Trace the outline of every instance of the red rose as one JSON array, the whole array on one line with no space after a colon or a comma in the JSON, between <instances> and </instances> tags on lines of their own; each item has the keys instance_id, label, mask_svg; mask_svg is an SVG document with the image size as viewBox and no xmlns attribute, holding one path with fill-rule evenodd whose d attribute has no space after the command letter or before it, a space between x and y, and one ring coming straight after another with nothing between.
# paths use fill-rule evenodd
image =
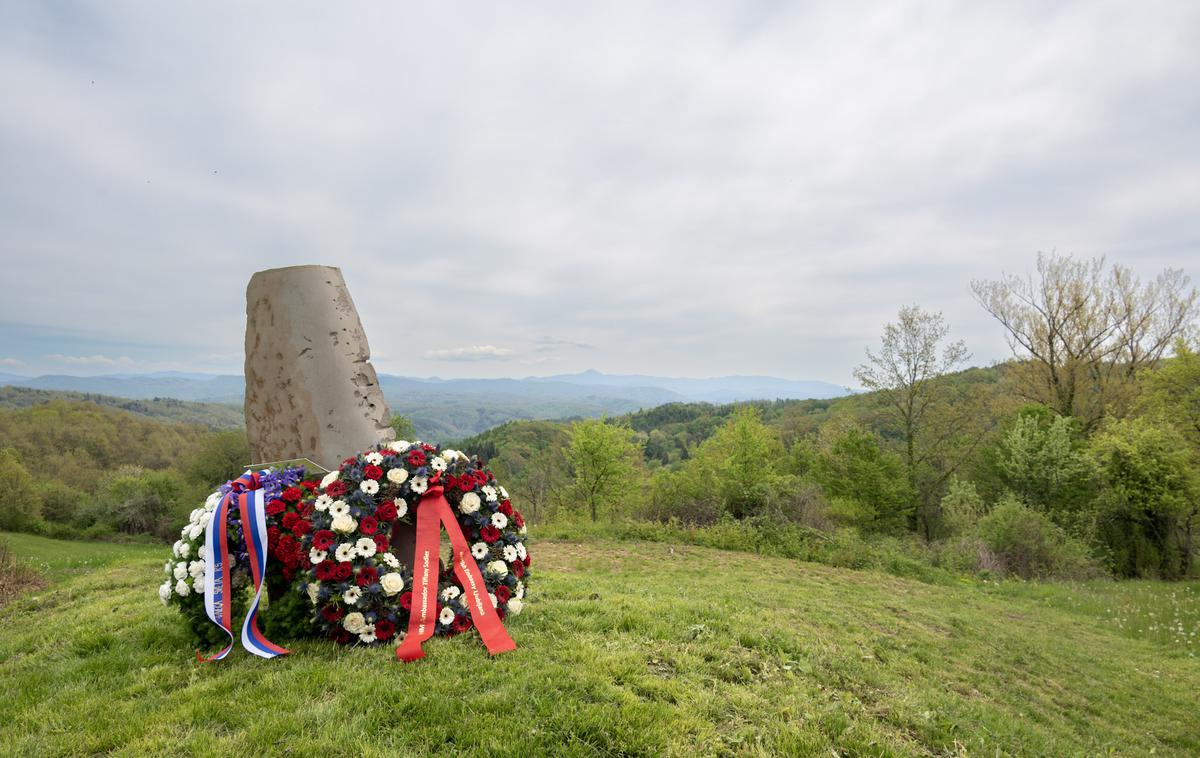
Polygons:
<instances>
[{"instance_id":1,"label":"red rose","mask_svg":"<svg viewBox=\"0 0 1200 758\"><path fill-rule=\"evenodd\" d=\"M342 463L342 468L349 467L347 466L352 466L357 463L357 457L352 457L345 459Z\"/></svg>"},{"instance_id":2,"label":"red rose","mask_svg":"<svg viewBox=\"0 0 1200 758\"><path fill-rule=\"evenodd\" d=\"M364 516L359 523L359 528L362 533L369 536L374 535L377 530L378 522L373 516Z\"/></svg>"},{"instance_id":3,"label":"red rose","mask_svg":"<svg viewBox=\"0 0 1200 758\"><path fill-rule=\"evenodd\" d=\"M334 575L337 580L342 581L348 580L353 575L353 567L351 562L338 562L334 570Z\"/></svg>"},{"instance_id":4,"label":"red rose","mask_svg":"<svg viewBox=\"0 0 1200 758\"><path fill-rule=\"evenodd\" d=\"M422 467L426 462L426 457L424 453L419 450L413 450L407 457L409 464L415 467Z\"/></svg>"},{"instance_id":5,"label":"red rose","mask_svg":"<svg viewBox=\"0 0 1200 758\"><path fill-rule=\"evenodd\" d=\"M284 528L290 531L294 529L295 525L300 519L300 516L296 513L290 511L283 515L282 523Z\"/></svg>"},{"instance_id":6,"label":"red rose","mask_svg":"<svg viewBox=\"0 0 1200 758\"><path fill-rule=\"evenodd\" d=\"M496 542L500 537L500 532L494 525L489 524L480 529L480 538L490 544Z\"/></svg>"},{"instance_id":7,"label":"red rose","mask_svg":"<svg viewBox=\"0 0 1200 758\"><path fill-rule=\"evenodd\" d=\"M373 538L375 542L377 552L382 553L387 551L389 546L388 538L382 534L376 534Z\"/></svg>"},{"instance_id":8,"label":"red rose","mask_svg":"<svg viewBox=\"0 0 1200 758\"><path fill-rule=\"evenodd\" d=\"M525 523L522 516L519 512L513 511L512 519L516 525L518 529L523 527Z\"/></svg>"},{"instance_id":9,"label":"red rose","mask_svg":"<svg viewBox=\"0 0 1200 758\"><path fill-rule=\"evenodd\" d=\"M518 578L524 577L525 571L525 565L519 561L512 564L511 569L514 575Z\"/></svg>"},{"instance_id":10,"label":"red rose","mask_svg":"<svg viewBox=\"0 0 1200 758\"><path fill-rule=\"evenodd\" d=\"M312 491L316 489L319 483L315 480L307 480L300 483L301 487L310 491Z\"/></svg>"},{"instance_id":11,"label":"red rose","mask_svg":"<svg viewBox=\"0 0 1200 758\"><path fill-rule=\"evenodd\" d=\"M379 579L377 570L373 567L368 566L360 569L355 582L361 587L366 587L374 583L378 582Z\"/></svg>"},{"instance_id":12,"label":"red rose","mask_svg":"<svg viewBox=\"0 0 1200 758\"><path fill-rule=\"evenodd\" d=\"M502 513L508 517L512 517L514 511L509 500L506 499L501 502L497 510Z\"/></svg>"},{"instance_id":13,"label":"red rose","mask_svg":"<svg viewBox=\"0 0 1200 758\"><path fill-rule=\"evenodd\" d=\"M285 489L282 493L282 499L290 503L294 503L300 500L303 495L302 491L297 487L293 486Z\"/></svg>"},{"instance_id":14,"label":"red rose","mask_svg":"<svg viewBox=\"0 0 1200 758\"><path fill-rule=\"evenodd\" d=\"M375 517L380 520L387 521L394 520L397 516L397 509L393 500L386 500L378 506L375 512Z\"/></svg>"},{"instance_id":15,"label":"red rose","mask_svg":"<svg viewBox=\"0 0 1200 758\"><path fill-rule=\"evenodd\" d=\"M367 465L364 469L364 478L374 480L379 480L383 475L383 469L376 465Z\"/></svg>"},{"instance_id":16,"label":"red rose","mask_svg":"<svg viewBox=\"0 0 1200 758\"><path fill-rule=\"evenodd\" d=\"M500 603L504 603L508 601L512 593L509 587L505 585L499 585L494 591L495 596Z\"/></svg>"},{"instance_id":17,"label":"red rose","mask_svg":"<svg viewBox=\"0 0 1200 758\"><path fill-rule=\"evenodd\" d=\"M332 531L323 529L315 532L313 539L313 545L319 550L325 551L329 549L333 544L335 540L335 536Z\"/></svg>"},{"instance_id":18,"label":"red rose","mask_svg":"<svg viewBox=\"0 0 1200 758\"><path fill-rule=\"evenodd\" d=\"M347 486L346 483L340 480L336 480L328 485L325 489L326 494L335 498L345 494L347 490Z\"/></svg>"},{"instance_id":19,"label":"red rose","mask_svg":"<svg viewBox=\"0 0 1200 758\"><path fill-rule=\"evenodd\" d=\"M459 633L467 630L471 628L472 622L470 618L464 615L458 615L452 623L451 628L454 632Z\"/></svg>"},{"instance_id":20,"label":"red rose","mask_svg":"<svg viewBox=\"0 0 1200 758\"><path fill-rule=\"evenodd\" d=\"M292 530L296 535L301 536L308 534L311 530L312 526L310 522L300 518L293 527Z\"/></svg>"},{"instance_id":21,"label":"red rose","mask_svg":"<svg viewBox=\"0 0 1200 758\"><path fill-rule=\"evenodd\" d=\"M343 614L343 610L336 606L329 605L322 608L321 614L328 622L336 622L342 619Z\"/></svg>"},{"instance_id":22,"label":"red rose","mask_svg":"<svg viewBox=\"0 0 1200 758\"><path fill-rule=\"evenodd\" d=\"M400 594L398 600L400 607L406 610L410 610L412 605L413 596L411 591Z\"/></svg>"},{"instance_id":23,"label":"red rose","mask_svg":"<svg viewBox=\"0 0 1200 758\"><path fill-rule=\"evenodd\" d=\"M271 516L278 515L286 510L286 506L284 502L278 499L272 499L267 505L265 509L266 515Z\"/></svg>"},{"instance_id":24,"label":"red rose","mask_svg":"<svg viewBox=\"0 0 1200 758\"><path fill-rule=\"evenodd\" d=\"M375 622L375 635L378 640L385 641L392 637L394 633L394 624L386 619L380 619Z\"/></svg>"}]
</instances>

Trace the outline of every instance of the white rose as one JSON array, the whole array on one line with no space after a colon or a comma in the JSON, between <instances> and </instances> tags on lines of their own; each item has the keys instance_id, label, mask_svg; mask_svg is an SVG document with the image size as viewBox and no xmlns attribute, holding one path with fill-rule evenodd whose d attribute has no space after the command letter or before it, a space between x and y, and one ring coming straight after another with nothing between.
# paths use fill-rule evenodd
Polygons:
<instances>
[{"instance_id":1,"label":"white rose","mask_svg":"<svg viewBox=\"0 0 1200 758\"><path fill-rule=\"evenodd\" d=\"M402 452L408 449L411 443L405 440L397 440L390 444L391 449L398 452Z\"/></svg>"},{"instance_id":2,"label":"white rose","mask_svg":"<svg viewBox=\"0 0 1200 758\"><path fill-rule=\"evenodd\" d=\"M460 504L460 511L465 514L469 514L478 511L481 505L481 500L477 494L473 492L468 492L463 495Z\"/></svg>"},{"instance_id":3,"label":"white rose","mask_svg":"<svg viewBox=\"0 0 1200 758\"><path fill-rule=\"evenodd\" d=\"M428 481L426 477L414 477L410 485L412 491L417 494L422 494L426 492L428 487Z\"/></svg>"},{"instance_id":4,"label":"white rose","mask_svg":"<svg viewBox=\"0 0 1200 758\"><path fill-rule=\"evenodd\" d=\"M190 590L189 586L184 579L179 579L175 586L175 592L181 596L185 596L189 594Z\"/></svg>"},{"instance_id":5,"label":"white rose","mask_svg":"<svg viewBox=\"0 0 1200 758\"><path fill-rule=\"evenodd\" d=\"M327 557L327 551L319 550L314 547L310 549L310 555L309 553L310 563L315 565L325 561Z\"/></svg>"},{"instance_id":6,"label":"white rose","mask_svg":"<svg viewBox=\"0 0 1200 758\"><path fill-rule=\"evenodd\" d=\"M491 523L498 529L502 529L506 527L508 523L507 517L502 512L497 512L491 515Z\"/></svg>"},{"instance_id":7,"label":"white rose","mask_svg":"<svg viewBox=\"0 0 1200 758\"><path fill-rule=\"evenodd\" d=\"M488 545L484 542L478 542L473 544L470 551L475 559L480 560L484 558L488 555L489 549Z\"/></svg>"},{"instance_id":8,"label":"white rose","mask_svg":"<svg viewBox=\"0 0 1200 758\"><path fill-rule=\"evenodd\" d=\"M508 614L513 615L519 615L523 609L523 600L516 598L510 598L506 605Z\"/></svg>"},{"instance_id":9,"label":"white rose","mask_svg":"<svg viewBox=\"0 0 1200 758\"><path fill-rule=\"evenodd\" d=\"M379 484L377 481L370 479L364 479L360 484L360 490L369 495L373 495L379 492Z\"/></svg>"},{"instance_id":10,"label":"white rose","mask_svg":"<svg viewBox=\"0 0 1200 758\"><path fill-rule=\"evenodd\" d=\"M352 586L343 593L343 599L346 604L351 605L356 605L361 596L361 590L356 586Z\"/></svg>"},{"instance_id":11,"label":"white rose","mask_svg":"<svg viewBox=\"0 0 1200 758\"><path fill-rule=\"evenodd\" d=\"M395 484L401 484L407 480L408 476L408 472L405 468L399 467L401 468L393 468L388 470L386 476L389 481Z\"/></svg>"},{"instance_id":12,"label":"white rose","mask_svg":"<svg viewBox=\"0 0 1200 758\"><path fill-rule=\"evenodd\" d=\"M328 473L320 482L320 486L323 490L339 478L339 472L335 470Z\"/></svg>"},{"instance_id":13,"label":"white rose","mask_svg":"<svg viewBox=\"0 0 1200 758\"><path fill-rule=\"evenodd\" d=\"M167 605L172 593L171 583L168 578L159 588L159 592L158 592L160 599L164 605Z\"/></svg>"},{"instance_id":14,"label":"white rose","mask_svg":"<svg viewBox=\"0 0 1200 758\"><path fill-rule=\"evenodd\" d=\"M356 544L356 550L358 554L365 558L369 558L375 555L377 550L377 546L373 539L367 537L363 537L358 540Z\"/></svg>"},{"instance_id":15,"label":"white rose","mask_svg":"<svg viewBox=\"0 0 1200 758\"><path fill-rule=\"evenodd\" d=\"M346 562L352 560L356 554L355 545L352 543L342 543L335 549L335 557L338 562Z\"/></svg>"},{"instance_id":16,"label":"white rose","mask_svg":"<svg viewBox=\"0 0 1200 758\"><path fill-rule=\"evenodd\" d=\"M320 584L319 582L309 583L307 587L307 593L311 603L314 605L318 604Z\"/></svg>"},{"instance_id":17,"label":"white rose","mask_svg":"<svg viewBox=\"0 0 1200 758\"><path fill-rule=\"evenodd\" d=\"M404 580L401 574L394 572L390 572L381 576L380 583L385 593L390 596L395 595L403 590L405 585Z\"/></svg>"},{"instance_id":18,"label":"white rose","mask_svg":"<svg viewBox=\"0 0 1200 758\"><path fill-rule=\"evenodd\" d=\"M343 627L348 631L354 634L359 634L366 626L365 618L363 614L359 612L352 612L343 619Z\"/></svg>"},{"instance_id":19,"label":"white rose","mask_svg":"<svg viewBox=\"0 0 1200 758\"><path fill-rule=\"evenodd\" d=\"M454 621L455 615L454 611L450 608L444 606L439 615L439 621L443 624L448 625Z\"/></svg>"},{"instance_id":20,"label":"white rose","mask_svg":"<svg viewBox=\"0 0 1200 758\"><path fill-rule=\"evenodd\" d=\"M488 573L501 577L507 575L508 571L507 565L502 561L497 560L487 564L487 569Z\"/></svg>"},{"instance_id":21,"label":"white rose","mask_svg":"<svg viewBox=\"0 0 1200 758\"><path fill-rule=\"evenodd\" d=\"M379 466L383 460L382 454L376 451L372 451L364 456L364 460L369 464Z\"/></svg>"},{"instance_id":22,"label":"white rose","mask_svg":"<svg viewBox=\"0 0 1200 758\"><path fill-rule=\"evenodd\" d=\"M331 530L345 534L352 532L357 528L357 522L349 516L343 514L333 518L331 524Z\"/></svg>"},{"instance_id":23,"label":"white rose","mask_svg":"<svg viewBox=\"0 0 1200 758\"><path fill-rule=\"evenodd\" d=\"M176 580L183 580L188 575L187 570L187 565L184 561L175 565L173 572L173 575Z\"/></svg>"},{"instance_id":24,"label":"white rose","mask_svg":"<svg viewBox=\"0 0 1200 758\"><path fill-rule=\"evenodd\" d=\"M452 601L461 594L461 590L455 586L449 586L442 591L441 598L444 602L448 603Z\"/></svg>"},{"instance_id":25,"label":"white rose","mask_svg":"<svg viewBox=\"0 0 1200 758\"><path fill-rule=\"evenodd\" d=\"M442 457L450 462L453 462L464 456L460 451L450 449L446 450L442 451Z\"/></svg>"}]
</instances>

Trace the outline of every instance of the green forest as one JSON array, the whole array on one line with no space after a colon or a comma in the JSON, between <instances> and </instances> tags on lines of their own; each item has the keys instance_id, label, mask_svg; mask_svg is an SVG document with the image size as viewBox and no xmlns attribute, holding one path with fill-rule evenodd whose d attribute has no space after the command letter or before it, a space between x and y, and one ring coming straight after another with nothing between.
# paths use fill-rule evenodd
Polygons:
<instances>
[{"instance_id":1,"label":"green forest","mask_svg":"<svg viewBox=\"0 0 1200 758\"><path fill-rule=\"evenodd\" d=\"M1027 275L971 283L976 298L1010 340L1012 359L988 368L969 368L969 347L956 339L941 314L917 305L903 307L854 373L866 392L831 400L769 401L729 405L671 404L602 420L512 421L465 440L445 442L488 459L541 533L566 537L587 534L678 540L925 577L964 573L1031 578L1140 577L1179 580L1200 571L1195 544L1200 525L1200 362L1196 342L1197 294L1181 271L1169 270L1144 283L1121 266L1049 254ZM189 404L154 400L166 418L147 418L145 408L121 408L86 398L38 397L9 392L0 406L0 474L9 485L0 496L0 529L61 537L165 539L214 486L237 474L250 459L243 432L188 422ZM412 424L397 416L397 432L409 433Z\"/></svg>"}]
</instances>

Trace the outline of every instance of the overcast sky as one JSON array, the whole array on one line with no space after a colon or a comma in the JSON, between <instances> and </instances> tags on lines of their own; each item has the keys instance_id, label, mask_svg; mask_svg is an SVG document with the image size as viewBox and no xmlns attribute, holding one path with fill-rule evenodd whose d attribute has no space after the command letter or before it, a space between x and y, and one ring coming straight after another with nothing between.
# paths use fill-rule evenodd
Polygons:
<instances>
[{"instance_id":1,"label":"overcast sky","mask_svg":"<svg viewBox=\"0 0 1200 758\"><path fill-rule=\"evenodd\" d=\"M764 374L853 384L851 370L901 304L940 309L981 365L1006 356L1003 335L970 297L969 280L1030 269L1038 249L1107 257L1149 275L1169 266L1200 273L1200 2L1052 3L775 3L577 3L277 4L8 2L0 3L0 372L81 374L168 369L241 373L245 284L254 270L303 263L340 265L361 314L380 371L419 376L519 376L595 369L688 376Z\"/></svg>"}]
</instances>

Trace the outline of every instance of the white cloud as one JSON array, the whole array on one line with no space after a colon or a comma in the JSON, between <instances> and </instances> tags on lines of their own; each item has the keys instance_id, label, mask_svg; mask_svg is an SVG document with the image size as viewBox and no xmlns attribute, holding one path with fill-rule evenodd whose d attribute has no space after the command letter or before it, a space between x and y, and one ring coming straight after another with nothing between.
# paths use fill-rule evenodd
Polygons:
<instances>
[{"instance_id":1,"label":"white cloud","mask_svg":"<svg viewBox=\"0 0 1200 758\"><path fill-rule=\"evenodd\" d=\"M505 360L515 355L515 351L505 348L501 348L491 345L477 345L447 349L428 350L422 356L428 360L443 361L472 361Z\"/></svg>"},{"instance_id":2,"label":"white cloud","mask_svg":"<svg viewBox=\"0 0 1200 758\"><path fill-rule=\"evenodd\" d=\"M58 354L47 354L46 358L54 362L74 366L133 366L137 362L127 356L121 356L115 358L99 354L87 356L77 356Z\"/></svg>"},{"instance_id":3,"label":"white cloud","mask_svg":"<svg viewBox=\"0 0 1200 758\"><path fill-rule=\"evenodd\" d=\"M21 367L27 365L24 361L10 357L0 358L0 366L15 367Z\"/></svg>"}]
</instances>

